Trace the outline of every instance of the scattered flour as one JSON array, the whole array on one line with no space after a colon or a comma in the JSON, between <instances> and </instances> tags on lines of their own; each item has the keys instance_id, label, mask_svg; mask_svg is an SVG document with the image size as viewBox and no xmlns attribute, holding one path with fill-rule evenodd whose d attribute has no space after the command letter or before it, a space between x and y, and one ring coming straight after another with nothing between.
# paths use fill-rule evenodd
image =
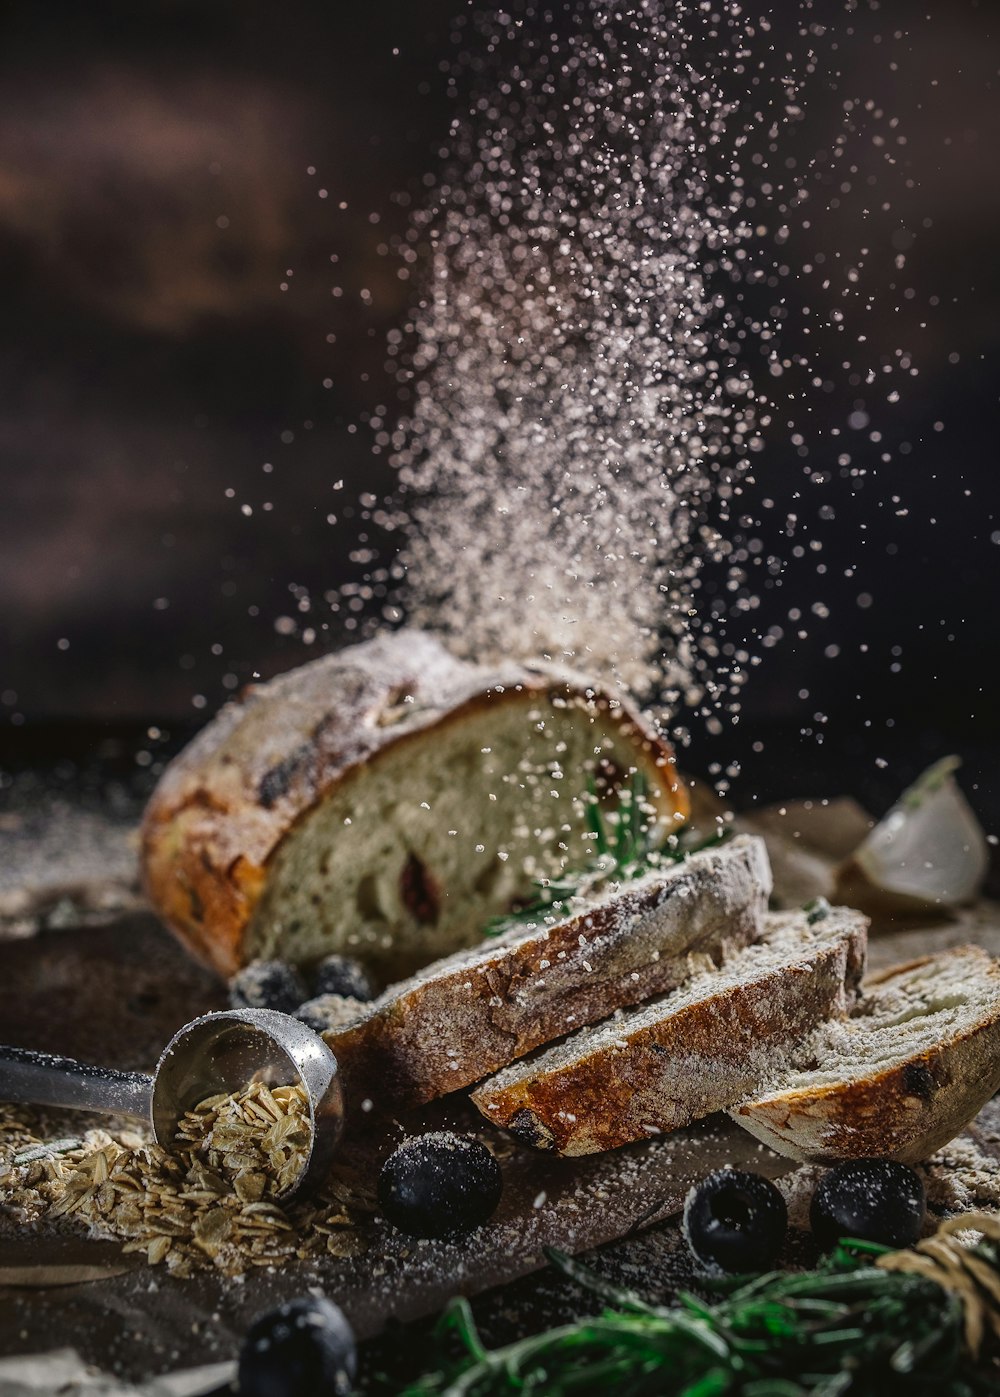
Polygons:
<instances>
[{"instance_id":1,"label":"scattered flour","mask_svg":"<svg viewBox=\"0 0 1000 1397\"><path fill-rule=\"evenodd\" d=\"M713 708L745 679L747 656L721 655L697 595L706 564L722 565L722 595L739 590L742 577L716 524L727 519L759 441L752 381L739 362L740 321L717 285L733 274L744 238L739 181L718 177L736 104L725 97L720 75L745 56L746 31L737 7L688 7L647 0L612 11L592 1L576 7L563 38L500 13L486 21L486 53L511 53L500 79L490 67L468 117L452 125L449 167L433 204L415 219L414 241L430 247L429 288L411 327L415 348L399 373L411 404L392 441L408 524L401 606L413 621L442 630L457 649L479 656L540 655L568 661L643 693Z\"/></svg>"}]
</instances>

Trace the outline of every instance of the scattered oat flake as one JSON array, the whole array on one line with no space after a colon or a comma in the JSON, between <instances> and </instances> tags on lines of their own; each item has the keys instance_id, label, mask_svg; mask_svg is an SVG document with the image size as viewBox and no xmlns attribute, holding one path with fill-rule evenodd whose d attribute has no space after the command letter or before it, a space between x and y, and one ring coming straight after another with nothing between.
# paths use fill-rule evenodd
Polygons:
<instances>
[{"instance_id":1,"label":"scattered oat flake","mask_svg":"<svg viewBox=\"0 0 1000 1397\"><path fill-rule=\"evenodd\" d=\"M174 1150L170 1153L130 1129L117 1137L105 1131L87 1132L83 1138L39 1140L32 1131L29 1117L10 1107L0 1107L0 1202L27 1223L61 1218L98 1236L123 1241L125 1252L144 1254L149 1265L163 1265L181 1277L207 1265L237 1276L250 1267L325 1255L353 1256L367 1249L367 1224L375 1209L374 1198L347 1165L338 1161L319 1196L282 1207L279 1195L295 1180L312 1140L307 1098L300 1085L273 1089L255 1082L242 1092L208 1098L187 1112L179 1124Z\"/></svg>"}]
</instances>

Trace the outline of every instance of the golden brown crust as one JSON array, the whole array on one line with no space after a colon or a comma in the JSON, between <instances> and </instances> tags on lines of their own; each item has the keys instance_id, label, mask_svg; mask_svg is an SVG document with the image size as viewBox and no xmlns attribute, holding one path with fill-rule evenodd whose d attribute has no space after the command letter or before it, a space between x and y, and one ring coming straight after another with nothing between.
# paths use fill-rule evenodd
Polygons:
<instances>
[{"instance_id":1,"label":"golden brown crust","mask_svg":"<svg viewBox=\"0 0 1000 1397\"><path fill-rule=\"evenodd\" d=\"M324 1035L339 1059L351 1101L370 1096L397 1106L420 1104L472 1083L539 1046L616 1010L677 986L692 974L692 955L715 962L756 938L764 918L771 877L762 840L744 835L727 846L697 854L661 876L626 885L593 907L550 927L501 939L439 961L411 980L387 990L360 1025Z\"/></svg>"},{"instance_id":2,"label":"golden brown crust","mask_svg":"<svg viewBox=\"0 0 1000 1397\"><path fill-rule=\"evenodd\" d=\"M1000 1088L1000 1027L995 1023L982 1025L959 1042L944 1044L862 1081L787 1093L731 1111L733 1119L779 1153L804 1161L831 1164L841 1160L869 1156L889 1157L907 1163L919 1163L956 1136Z\"/></svg>"},{"instance_id":3,"label":"golden brown crust","mask_svg":"<svg viewBox=\"0 0 1000 1397\"><path fill-rule=\"evenodd\" d=\"M484 707L563 696L607 712L635 742L636 760L658 774L662 817L687 814L687 798L674 770L672 751L631 705L576 676L508 664L492 670L453 658L433 636L404 630L323 658L248 690L223 710L167 768L147 808L142 828L142 861L144 889L160 915L193 952L227 976L243 963L244 934L268 876L268 864L291 829L351 771L373 761L395 744L429 736L432 730Z\"/></svg>"},{"instance_id":4,"label":"golden brown crust","mask_svg":"<svg viewBox=\"0 0 1000 1397\"><path fill-rule=\"evenodd\" d=\"M765 1080L775 1061L820 1021L846 1013L845 981L866 929L863 917L841 913L833 935L811 935L803 917L800 945L758 968L751 954L733 958L727 974L706 975L680 993L619 1022L612 1020L527 1064L484 1082L471 1096L481 1113L530 1144L571 1156L595 1153L677 1128L727 1107Z\"/></svg>"},{"instance_id":5,"label":"golden brown crust","mask_svg":"<svg viewBox=\"0 0 1000 1397\"><path fill-rule=\"evenodd\" d=\"M807 1084L800 1088L776 1089L732 1109L731 1118L778 1152L799 1160L822 1163L867 1156L887 1156L908 1163L920 1162L957 1135L1000 1088L1000 1005L963 1029L906 1057L903 1039L899 1059L880 1069L874 1067L862 1078ZM943 952L940 957L926 957L885 970L867 982L868 991L914 969L948 958L953 952ZM962 947L957 953L971 957L970 973L1000 979L996 962L978 948Z\"/></svg>"}]
</instances>

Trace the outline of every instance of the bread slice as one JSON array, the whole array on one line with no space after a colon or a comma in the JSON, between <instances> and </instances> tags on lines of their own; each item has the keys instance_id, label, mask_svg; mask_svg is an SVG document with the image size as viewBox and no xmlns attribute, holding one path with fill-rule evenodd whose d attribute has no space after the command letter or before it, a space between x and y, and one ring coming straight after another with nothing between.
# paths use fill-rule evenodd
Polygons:
<instances>
[{"instance_id":1,"label":"bread slice","mask_svg":"<svg viewBox=\"0 0 1000 1397\"><path fill-rule=\"evenodd\" d=\"M691 974L692 956L714 964L729 950L746 944L760 932L770 889L770 872L762 839L742 835L728 844L692 855L684 862L606 890L599 901L583 906L569 918L511 932L438 962L411 979L387 990L358 1025L323 1035L339 1059L349 1099L409 1104L422 1103L478 1080L542 1044L627 1005L675 986Z\"/></svg>"},{"instance_id":2,"label":"bread slice","mask_svg":"<svg viewBox=\"0 0 1000 1397\"><path fill-rule=\"evenodd\" d=\"M885 1156L911 1163L923 1160L958 1134L1000 1088L1000 962L976 946L963 946L883 971L865 985L863 994L848 1020L821 1026L794 1054L790 1068L774 1075L766 1087L731 1110L732 1118L779 1153L800 1160L829 1163L852 1157Z\"/></svg>"},{"instance_id":3,"label":"bread slice","mask_svg":"<svg viewBox=\"0 0 1000 1397\"><path fill-rule=\"evenodd\" d=\"M478 1087L471 1098L485 1116L534 1146L567 1155L590 1154L674 1129L733 1104L772 1074L775 1062L823 1019L846 1014L849 997L863 969L867 919L849 909L832 909L823 919L811 923L805 914L770 914L761 940L729 957L720 968L702 972L671 993L576 1034L525 1061L514 1064Z\"/></svg>"},{"instance_id":4,"label":"bread slice","mask_svg":"<svg viewBox=\"0 0 1000 1397\"><path fill-rule=\"evenodd\" d=\"M405 630L332 654L250 690L223 710L166 770L146 811L143 830L143 880L152 903L189 948L227 975L254 957L280 957L304 965L334 951L363 959L384 983L480 938L483 924L532 892L532 879L582 865L589 850L586 813L592 790L611 806L634 770L644 777L648 820L665 834L683 820L689 807L668 746L623 697L569 672L510 664L491 670L453 658L431 635Z\"/></svg>"}]
</instances>

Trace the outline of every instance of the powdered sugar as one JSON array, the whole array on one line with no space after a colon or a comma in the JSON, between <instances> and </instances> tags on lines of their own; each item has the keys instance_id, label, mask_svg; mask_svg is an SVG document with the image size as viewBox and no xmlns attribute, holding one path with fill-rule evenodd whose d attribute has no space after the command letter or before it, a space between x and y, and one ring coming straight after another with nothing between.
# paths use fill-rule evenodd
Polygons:
<instances>
[{"instance_id":1,"label":"powdered sugar","mask_svg":"<svg viewBox=\"0 0 1000 1397\"><path fill-rule=\"evenodd\" d=\"M713 706L741 685L745 664L723 663L695 603L699 572L708 558L725 563L729 549L708 523L708 500L725 516L757 441L752 382L735 361L736 320L712 284L748 231L741 223L738 183L714 179L711 166L735 108L723 95L718 77L746 40L736 6L721 15L643 0L617 14L594 2L578 7L567 39L540 32L533 38L502 13L486 23L489 49L509 51L511 66L451 129L451 165L433 206L417 217L414 240L430 242L433 272L414 321L415 348L400 377L418 380L411 410L392 439L409 517L402 604L413 620L442 629L457 648L480 655L537 654L570 660L630 687ZM711 61L695 72L689 46L711 30Z\"/></svg>"},{"instance_id":2,"label":"powdered sugar","mask_svg":"<svg viewBox=\"0 0 1000 1397\"><path fill-rule=\"evenodd\" d=\"M929 1208L932 1212L949 1214L976 1209L1000 1211L1000 1159L995 1155L985 1153L969 1136L960 1136L936 1153L919 1169L925 1180Z\"/></svg>"},{"instance_id":3,"label":"powdered sugar","mask_svg":"<svg viewBox=\"0 0 1000 1397\"><path fill-rule=\"evenodd\" d=\"M782 1073L779 1091L786 1092L801 1088L865 1078L884 1066L912 1059L967 1031L984 1017L996 1015L1000 1001L1000 982L986 971L990 960L976 948L958 948L928 963L904 968L872 987L849 1019L823 1025L799 1047L793 1071Z\"/></svg>"}]
</instances>

